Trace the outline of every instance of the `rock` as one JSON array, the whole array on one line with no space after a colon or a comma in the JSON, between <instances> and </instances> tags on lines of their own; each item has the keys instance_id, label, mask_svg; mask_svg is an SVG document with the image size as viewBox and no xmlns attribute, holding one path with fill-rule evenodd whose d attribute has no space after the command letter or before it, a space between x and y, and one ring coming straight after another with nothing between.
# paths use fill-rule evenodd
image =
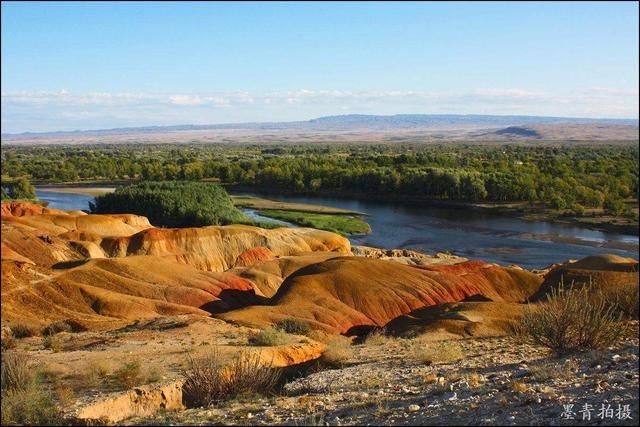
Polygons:
<instances>
[{"instance_id":1,"label":"rock","mask_svg":"<svg viewBox=\"0 0 640 427\"><path fill-rule=\"evenodd\" d=\"M531 371L528 369L519 369L511 373L512 378L521 378L526 377L531 375Z\"/></svg>"},{"instance_id":2,"label":"rock","mask_svg":"<svg viewBox=\"0 0 640 427\"><path fill-rule=\"evenodd\" d=\"M416 412L420 410L420 406L416 404L413 404L409 405L408 408L407 408L409 412Z\"/></svg>"},{"instance_id":3,"label":"rock","mask_svg":"<svg viewBox=\"0 0 640 427\"><path fill-rule=\"evenodd\" d=\"M449 401L453 401L458 400L458 398L457 393L452 391L453 392L448 392L444 395L443 399Z\"/></svg>"}]
</instances>

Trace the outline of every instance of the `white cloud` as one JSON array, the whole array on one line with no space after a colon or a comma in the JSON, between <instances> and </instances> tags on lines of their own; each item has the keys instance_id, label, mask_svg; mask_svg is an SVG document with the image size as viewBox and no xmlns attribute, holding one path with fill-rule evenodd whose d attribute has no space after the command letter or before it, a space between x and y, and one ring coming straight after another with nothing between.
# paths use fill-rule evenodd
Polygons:
<instances>
[{"instance_id":1,"label":"white cloud","mask_svg":"<svg viewBox=\"0 0 640 427\"><path fill-rule=\"evenodd\" d=\"M179 105L200 105L204 102L199 96L183 95L174 95L169 97L172 104Z\"/></svg>"},{"instance_id":2,"label":"white cloud","mask_svg":"<svg viewBox=\"0 0 640 427\"><path fill-rule=\"evenodd\" d=\"M370 114L428 113L471 114L517 114L585 117L638 118L638 88L605 88L597 87L560 93L536 91L519 88L479 88L475 90L454 92L420 91L358 91L305 89L265 93L251 93L244 91L208 93L107 93L103 92L75 93L64 90L45 92L8 92L1 95L2 117L2 132L12 132L102 128L128 126L186 124L201 124L248 121L280 121L308 119L323 115L338 114L342 111Z\"/></svg>"}]
</instances>

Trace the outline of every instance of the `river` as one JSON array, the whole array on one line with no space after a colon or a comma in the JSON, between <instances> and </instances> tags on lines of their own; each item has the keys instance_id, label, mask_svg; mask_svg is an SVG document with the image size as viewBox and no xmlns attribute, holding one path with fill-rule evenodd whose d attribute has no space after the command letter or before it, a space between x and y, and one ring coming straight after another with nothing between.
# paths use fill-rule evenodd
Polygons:
<instances>
[{"instance_id":1,"label":"river","mask_svg":"<svg viewBox=\"0 0 640 427\"><path fill-rule=\"evenodd\" d=\"M528 269L541 268L553 263L579 258L598 253L611 253L638 259L638 236L598 231L563 224L527 221L482 210L423 206L405 206L398 204L320 197L279 196L271 194L244 193L236 195L250 195L284 202L316 204L363 212L369 215L364 219L371 225L372 233L364 236L350 236L352 244L389 248L411 249L429 253L446 251L461 256L480 259L504 265L516 264ZM37 194L40 199L49 202L49 207L68 210L88 209L88 202L94 199L89 195L38 190ZM603 245L612 245L620 247L599 247Z\"/></svg>"}]
</instances>

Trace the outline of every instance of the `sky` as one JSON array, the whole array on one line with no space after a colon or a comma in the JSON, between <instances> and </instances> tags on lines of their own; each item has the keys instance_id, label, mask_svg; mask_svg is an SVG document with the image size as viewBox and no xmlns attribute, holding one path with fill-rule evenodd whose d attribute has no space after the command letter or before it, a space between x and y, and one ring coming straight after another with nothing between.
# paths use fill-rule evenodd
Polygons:
<instances>
[{"instance_id":1,"label":"sky","mask_svg":"<svg viewBox=\"0 0 640 427\"><path fill-rule=\"evenodd\" d=\"M305 120L321 116L343 114L511 114L607 118L638 118L639 45L638 2L268 2L121 2L1 2L1 124L3 133L113 128L135 126Z\"/></svg>"}]
</instances>

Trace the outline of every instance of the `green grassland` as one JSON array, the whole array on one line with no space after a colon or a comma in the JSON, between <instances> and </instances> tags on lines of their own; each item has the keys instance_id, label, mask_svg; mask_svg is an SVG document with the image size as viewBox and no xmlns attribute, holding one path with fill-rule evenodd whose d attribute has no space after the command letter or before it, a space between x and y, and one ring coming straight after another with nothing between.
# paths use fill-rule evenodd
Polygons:
<instances>
[{"instance_id":1,"label":"green grassland","mask_svg":"<svg viewBox=\"0 0 640 427\"><path fill-rule=\"evenodd\" d=\"M298 225L320 229L330 231L344 235L351 234L365 234L371 231L369 224L358 218L344 215L326 214L307 212L280 210L265 209L257 211L260 215L293 223Z\"/></svg>"}]
</instances>

